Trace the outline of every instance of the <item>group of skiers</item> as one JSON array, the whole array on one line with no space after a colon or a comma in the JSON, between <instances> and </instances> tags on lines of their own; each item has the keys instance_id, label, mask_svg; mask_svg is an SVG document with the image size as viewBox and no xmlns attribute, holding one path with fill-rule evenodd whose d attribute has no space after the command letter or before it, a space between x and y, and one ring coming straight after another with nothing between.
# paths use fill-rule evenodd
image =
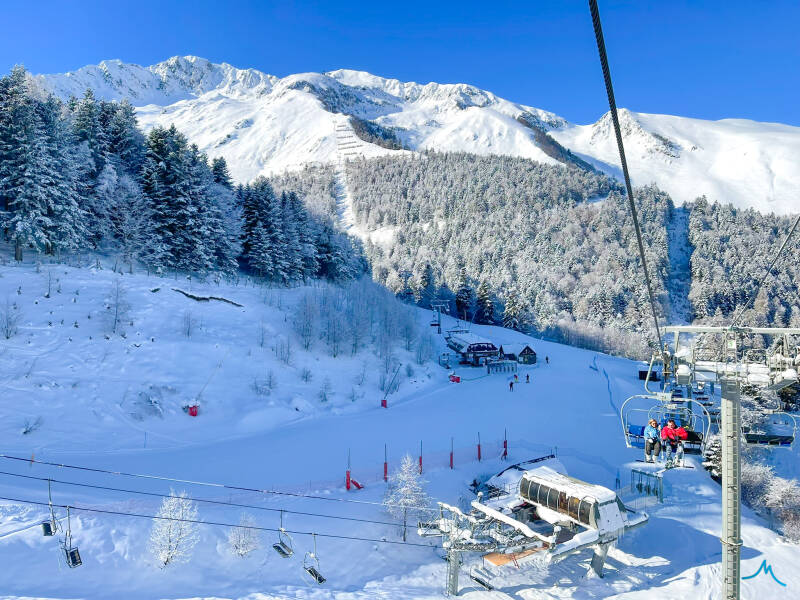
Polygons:
<instances>
[{"instance_id":1,"label":"group of skiers","mask_svg":"<svg viewBox=\"0 0 800 600\"><path fill-rule=\"evenodd\" d=\"M688 435L686 431L683 427L677 426L674 419L669 419L664 427L659 427L658 422L654 419L650 419L647 426L644 431L645 449L645 462L655 462L661 452L662 447L666 447L668 451L679 456L683 456L683 441L687 440Z\"/></svg>"}]
</instances>

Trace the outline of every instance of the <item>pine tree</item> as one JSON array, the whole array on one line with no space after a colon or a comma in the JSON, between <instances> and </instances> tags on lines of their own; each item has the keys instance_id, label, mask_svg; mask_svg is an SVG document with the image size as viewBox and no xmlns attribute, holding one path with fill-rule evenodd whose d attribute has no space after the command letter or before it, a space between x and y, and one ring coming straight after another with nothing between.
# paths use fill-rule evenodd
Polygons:
<instances>
[{"instance_id":1,"label":"pine tree","mask_svg":"<svg viewBox=\"0 0 800 600\"><path fill-rule=\"evenodd\" d=\"M217 157L212 159L211 168L213 174L214 182L224 186L229 189L233 189L233 183L225 159L222 157Z\"/></svg>"},{"instance_id":2,"label":"pine tree","mask_svg":"<svg viewBox=\"0 0 800 600\"><path fill-rule=\"evenodd\" d=\"M477 307L478 319L480 323L489 324L494 324L494 304L490 288L486 280L483 280L479 286L477 292Z\"/></svg>"},{"instance_id":3,"label":"pine tree","mask_svg":"<svg viewBox=\"0 0 800 600\"><path fill-rule=\"evenodd\" d=\"M468 279L465 267L462 267L459 276L459 283L456 295L456 309L458 317L468 321L470 312L474 301L474 293Z\"/></svg>"}]
</instances>

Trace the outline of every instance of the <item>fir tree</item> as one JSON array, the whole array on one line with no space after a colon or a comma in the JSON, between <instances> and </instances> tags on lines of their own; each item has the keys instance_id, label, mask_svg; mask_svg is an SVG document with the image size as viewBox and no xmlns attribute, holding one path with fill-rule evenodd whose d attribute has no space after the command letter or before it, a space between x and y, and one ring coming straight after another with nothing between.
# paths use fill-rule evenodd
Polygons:
<instances>
[{"instance_id":1,"label":"fir tree","mask_svg":"<svg viewBox=\"0 0 800 600\"><path fill-rule=\"evenodd\" d=\"M487 281L483 280L479 286L477 292L477 306L478 322L486 324L494 324L494 304L491 292L491 290Z\"/></svg>"}]
</instances>

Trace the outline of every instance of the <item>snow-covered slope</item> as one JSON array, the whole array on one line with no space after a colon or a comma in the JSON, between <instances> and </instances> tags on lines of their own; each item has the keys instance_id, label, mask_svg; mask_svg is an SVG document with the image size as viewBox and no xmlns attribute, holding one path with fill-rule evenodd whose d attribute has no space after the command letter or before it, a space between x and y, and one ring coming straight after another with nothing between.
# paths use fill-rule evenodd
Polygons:
<instances>
[{"instance_id":1,"label":"snow-covered slope","mask_svg":"<svg viewBox=\"0 0 800 600\"><path fill-rule=\"evenodd\" d=\"M446 568L435 538L419 538L412 526L408 545L401 545L401 527L382 509L384 449L392 473L405 452L416 458L423 440L425 486L433 497L450 504L469 502L468 482L492 475L509 465L499 459L504 431L508 434L510 463L541 457L557 447L558 461L573 476L612 489L618 477L626 494L632 468L643 469L640 451L626 449L617 413L625 397L643 391L634 362L535 339L500 327L473 326L473 331L500 344L526 342L540 354L538 366L520 366L520 383L510 392L507 372L487 375L482 368L456 367L462 383L448 383L447 371L432 361L418 366L414 353L396 348L397 359L413 367L385 409L379 408L381 359L369 348L332 358L320 338L306 351L290 325L296 304L307 290L181 280L49 264L0 267L0 285L21 315L17 336L0 339L0 453L24 460L0 459L0 596L4 598L220 598L257 600L298 599L442 599ZM465 575L481 556L468 554L462 573L460 598L583 599L717 598L720 574L720 489L692 456L693 469L674 469L664 473L665 503L648 507L649 524L624 536L610 551L605 579L585 578L589 550L546 569L531 562L489 569L498 592L482 592ZM152 520L129 514L154 515L171 486L199 500L200 541L189 562L160 570L147 549ZM765 559L791 591L800 586L796 548L768 529L766 521L744 508L742 573L751 576ZM237 523L243 509L263 528L277 528L281 523L293 534L295 555L285 560L272 551L276 532L262 531L260 549L243 559L231 555L226 537L231 529L211 523ZM84 563L78 570L64 567L58 538L42 536L39 523L48 516L48 477L57 516L66 527L64 504L72 506L70 527ZM107 296L117 279L122 280L130 307L124 337L103 335ZM761 576L741 582L746 597L767 597L783 590L769 577ZM317 553L326 584L312 590L301 567L306 551ZM50 466L40 461L181 479L177 482ZM171 290L174 285L238 302L197 302ZM364 490L346 492L343 475L349 461ZM271 394L258 393L254 385L272 370L278 381ZM293 357L286 365L272 349L282 340L291 340ZM199 485L200 481L283 492L267 494ZM202 395L200 414L194 419L179 408ZM430 312L417 310L420 327L428 330ZM40 426L23 435L23 424L42 416ZM445 349L443 336L432 334L435 354ZM197 321L194 333L185 335L187 312ZM323 402L318 392L328 378L330 398ZM785 454L787 463L797 464L797 448ZM480 434L483 453L478 463L475 445ZM628 503L642 509L645 500L629 497ZM305 365L314 373L308 382L300 374ZM268 336L262 348L257 324ZM449 451L454 447L454 469L449 468ZM457 324L445 315L445 329ZM316 550L309 532L317 533Z\"/></svg>"},{"instance_id":2,"label":"snow-covered slope","mask_svg":"<svg viewBox=\"0 0 800 600\"><path fill-rule=\"evenodd\" d=\"M618 158L608 114L592 125L574 125L552 113L500 98L491 93L466 84L410 83L350 70L296 74L280 78L251 69L242 70L190 56L176 57L148 68L113 60L65 74L36 76L42 86L63 98L82 95L88 87L103 99L130 99L146 128L173 123L211 156L225 156L236 179L243 180L296 167L309 162L338 160L335 125L343 114L367 121L407 148L514 155L549 163L586 161L613 175L619 175ZM636 184L656 183L681 203L705 193L710 199L780 213L795 212L800 205L792 193L800 186L800 167L791 159L800 153L800 128L742 120L705 121L672 116L639 114L623 110L621 114L632 175ZM358 153L374 156L398 151L365 142Z\"/></svg>"}]
</instances>

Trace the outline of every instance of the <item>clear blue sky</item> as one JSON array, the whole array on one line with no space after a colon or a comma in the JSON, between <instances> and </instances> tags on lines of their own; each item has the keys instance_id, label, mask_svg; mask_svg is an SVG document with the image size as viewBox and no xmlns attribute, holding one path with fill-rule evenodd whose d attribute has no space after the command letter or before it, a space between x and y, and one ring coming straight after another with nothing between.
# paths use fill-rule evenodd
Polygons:
<instances>
[{"instance_id":1,"label":"clear blue sky","mask_svg":"<svg viewBox=\"0 0 800 600\"><path fill-rule=\"evenodd\" d=\"M0 42L0 68L5 72L19 62L35 73L64 72L111 57L148 66L174 55L192 54L239 67L252 67L280 76L298 72L353 68L403 80L471 83L511 100L551 110L577 123L594 122L607 108L586 0L510 2L493 1L317 2L253 2L229 0L182 2L97 2L33 0L6 0L0 7L4 27ZM800 125L800 1L633 1L599 0L619 105L643 112L664 113L711 119L738 117Z\"/></svg>"}]
</instances>

